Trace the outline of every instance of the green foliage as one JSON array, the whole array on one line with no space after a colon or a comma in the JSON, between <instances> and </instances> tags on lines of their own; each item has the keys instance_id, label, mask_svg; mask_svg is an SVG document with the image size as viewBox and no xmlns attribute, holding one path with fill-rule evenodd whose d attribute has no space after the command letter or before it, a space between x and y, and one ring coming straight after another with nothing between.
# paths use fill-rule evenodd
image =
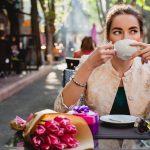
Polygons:
<instances>
[{"instance_id":1,"label":"green foliage","mask_svg":"<svg viewBox=\"0 0 150 150\"><path fill-rule=\"evenodd\" d=\"M55 0L55 11L56 17L55 22L56 30L59 29L59 28L63 23L67 17L71 9L70 5L71 6L70 2L71 4L71 0L62 0L64 1L60 0Z\"/></svg>"},{"instance_id":2,"label":"green foliage","mask_svg":"<svg viewBox=\"0 0 150 150\"><path fill-rule=\"evenodd\" d=\"M150 6L146 6L144 5L143 9L147 11L150 11Z\"/></svg>"},{"instance_id":3,"label":"green foliage","mask_svg":"<svg viewBox=\"0 0 150 150\"><path fill-rule=\"evenodd\" d=\"M140 6L144 6L145 4L145 0L136 0L136 4L138 4Z\"/></svg>"},{"instance_id":4,"label":"green foliage","mask_svg":"<svg viewBox=\"0 0 150 150\"><path fill-rule=\"evenodd\" d=\"M50 25L54 23L57 31L57 27L64 22L64 21L66 17L70 11L70 4L71 0L54 0L54 9L50 6L52 6L52 0L51 1L49 0L39 0L41 4L42 10L43 8L44 15L46 20Z\"/></svg>"},{"instance_id":5,"label":"green foliage","mask_svg":"<svg viewBox=\"0 0 150 150\"><path fill-rule=\"evenodd\" d=\"M136 1L137 5L138 5L144 9L144 10L149 11L150 11L150 6L146 5L146 1L144 0L138 0Z\"/></svg>"},{"instance_id":6,"label":"green foliage","mask_svg":"<svg viewBox=\"0 0 150 150\"><path fill-rule=\"evenodd\" d=\"M124 0L124 3L129 4L133 1L131 0Z\"/></svg>"},{"instance_id":7,"label":"green foliage","mask_svg":"<svg viewBox=\"0 0 150 150\"><path fill-rule=\"evenodd\" d=\"M112 4L114 4L118 2L118 0L112 0L111 3Z\"/></svg>"}]
</instances>

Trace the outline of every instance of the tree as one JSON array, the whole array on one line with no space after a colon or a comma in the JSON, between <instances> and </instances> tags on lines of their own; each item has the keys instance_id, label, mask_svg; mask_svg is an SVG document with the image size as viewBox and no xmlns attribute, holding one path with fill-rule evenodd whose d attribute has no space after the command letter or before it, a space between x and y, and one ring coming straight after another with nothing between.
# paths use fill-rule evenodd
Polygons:
<instances>
[{"instance_id":1,"label":"tree","mask_svg":"<svg viewBox=\"0 0 150 150\"><path fill-rule=\"evenodd\" d=\"M46 42L46 54L51 53L51 50L53 46L54 41L55 25L54 26L55 18L55 0L39 0L44 14L45 26Z\"/></svg>"},{"instance_id":2,"label":"tree","mask_svg":"<svg viewBox=\"0 0 150 150\"><path fill-rule=\"evenodd\" d=\"M144 32L144 36L147 43L150 43L150 33L149 35L150 27L149 21L150 19L150 1L148 0L137 0L137 4L140 8L142 13L143 13L144 25L145 27L144 30L145 28Z\"/></svg>"},{"instance_id":3,"label":"tree","mask_svg":"<svg viewBox=\"0 0 150 150\"><path fill-rule=\"evenodd\" d=\"M37 5L37 1L33 0L31 0L31 23L32 21L31 28L32 28L33 40L34 44L33 44L36 51L37 61L37 69L41 64L41 54L40 50L41 52L40 37L39 27L38 18L38 14Z\"/></svg>"},{"instance_id":4,"label":"tree","mask_svg":"<svg viewBox=\"0 0 150 150\"><path fill-rule=\"evenodd\" d=\"M69 14L71 6L70 8L70 6L71 0L64 1L60 0L39 0L44 14L45 20L45 30L47 42L46 44L47 50L46 54L51 53L51 50L53 46L53 43L56 42L55 35L56 32L60 29L63 24L63 23L67 17L68 13Z\"/></svg>"}]
</instances>

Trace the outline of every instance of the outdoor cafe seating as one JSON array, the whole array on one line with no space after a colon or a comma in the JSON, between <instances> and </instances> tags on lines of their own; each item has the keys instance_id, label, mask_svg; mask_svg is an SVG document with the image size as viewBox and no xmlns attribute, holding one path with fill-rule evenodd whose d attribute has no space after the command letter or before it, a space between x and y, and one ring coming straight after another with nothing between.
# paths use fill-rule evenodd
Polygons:
<instances>
[{"instance_id":1,"label":"outdoor cafe seating","mask_svg":"<svg viewBox=\"0 0 150 150\"><path fill-rule=\"evenodd\" d=\"M122 116L116 119L117 118L110 118L108 117L113 117L115 116L113 115L106 115L98 117L97 120L98 130L94 134L91 132L92 133L92 137L94 150L104 150L101 146L98 141L101 140L110 140L139 140L140 142L140 146L142 150L149 150L150 148L150 130L149 123L147 127L149 130L145 132L144 129L143 132L139 132L139 130L136 125L136 128L135 125L135 119L138 119L134 117L136 116L124 115L122 115ZM75 72L75 68L79 65L80 60L78 59L71 58L67 57L66 60L67 67L64 71L63 78L63 86L65 86L67 82L71 79L71 77L74 73ZM90 146L90 148L93 146L88 144L91 142L91 134L88 132L89 135L83 143L87 143L90 138L90 142L86 145ZM132 148L132 150L141 150L138 148ZM79 126L79 124L82 126L82 124L80 124L79 121L77 121ZM117 114L115 117L118 117ZM80 128L81 129L82 127L81 126Z\"/></svg>"},{"instance_id":2,"label":"outdoor cafe seating","mask_svg":"<svg viewBox=\"0 0 150 150\"><path fill-rule=\"evenodd\" d=\"M63 77L62 86L64 87L68 81L69 81L71 77L74 73L75 69L79 64L80 59L70 57L66 57L65 61L66 60L67 67L68 68L64 69L63 73Z\"/></svg>"}]
</instances>

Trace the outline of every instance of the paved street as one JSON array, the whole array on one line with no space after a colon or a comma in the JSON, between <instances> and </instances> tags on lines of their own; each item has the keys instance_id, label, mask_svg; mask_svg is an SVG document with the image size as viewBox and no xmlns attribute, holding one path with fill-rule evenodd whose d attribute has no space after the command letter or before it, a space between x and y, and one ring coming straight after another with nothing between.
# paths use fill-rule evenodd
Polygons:
<instances>
[{"instance_id":1,"label":"paved street","mask_svg":"<svg viewBox=\"0 0 150 150\"><path fill-rule=\"evenodd\" d=\"M16 114L24 119L26 119L30 113L39 111L43 109L53 109L53 107L54 101L61 87L62 75L62 71L66 66L65 64L61 63L62 64L57 64L53 65L51 70L49 74L47 75L27 86L22 90L14 95L8 98L4 101L0 102L0 147L4 145L7 141L13 134L16 131L11 130L9 126L9 121L14 118L15 118Z\"/></svg>"}]
</instances>

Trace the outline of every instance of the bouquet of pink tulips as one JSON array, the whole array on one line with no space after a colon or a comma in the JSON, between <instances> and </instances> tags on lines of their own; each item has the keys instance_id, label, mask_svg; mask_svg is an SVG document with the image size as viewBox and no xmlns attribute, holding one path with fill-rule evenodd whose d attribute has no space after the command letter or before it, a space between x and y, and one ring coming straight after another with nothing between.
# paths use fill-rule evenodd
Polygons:
<instances>
[{"instance_id":1,"label":"bouquet of pink tulips","mask_svg":"<svg viewBox=\"0 0 150 150\"><path fill-rule=\"evenodd\" d=\"M43 150L58 149L63 150L61 149L69 148L73 148L78 146L79 144L75 138L74 139L74 134L76 134L77 130L75 126L71 124L70 125L70 121L68 118L60 116L58 116L53 119L54 120L42 121L45 123L41 124L38 124L36 125L34 133L33 133L30 135L32 144L35 149Z\"/></svg>"},{"instance_id":2,"label":"bouquet of pink tulips","mask_svg":"<svg viewBox=\"0 0 150 150\"><path fill-rule=\"evenodd\" d=\"M42 150L57 150L72 149L76 150L81 149L93 149L94 146L93 137L89 127L85 120L78 116L77 116L70 114L62 113L58 113L52 110L46 109L29 115L29 116L26 121L18 116L10 122L11 128L17 130L16 139L16 144L13 146L26 147L31 147L31 149Z\"/></svg>"}]
</instances>

